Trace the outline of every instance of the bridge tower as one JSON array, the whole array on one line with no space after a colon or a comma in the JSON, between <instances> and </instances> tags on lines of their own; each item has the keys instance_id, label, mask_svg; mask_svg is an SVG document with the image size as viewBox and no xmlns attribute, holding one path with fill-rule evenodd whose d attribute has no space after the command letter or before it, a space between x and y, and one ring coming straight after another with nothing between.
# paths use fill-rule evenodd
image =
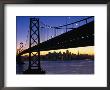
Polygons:
<instances>
[{"instance_id":1,"label":"bridge tower","mask_svg":"<svg viewBox=\"0 0 110 90\"><path fill-rule=\"evenodd\" d=\"M19 53L23 51L23 46L24 48L23 43L23 42L20 43Z\"/></svg>"},{"instance_id":2,"label":"bridge tower","mask_svg":"<svg viewBox=\"0 0 110 90\"><path fill-rule=\"evenodd\" d=\"M39 22L39 18L30 18L30 28L29 26L30 30L29 43L29 65L27 70L23 72L25 73L23 74L43 74L46 72L41 69L40 58L40 29L39 31L40 27ZM35 46L36 44L38 46L37 51L38 52L32 52L31 47ZM35 58L34 60L32 59Z\"/></svg>"},{"instance_id":3,"label":"bridge tower","mask_svg":"<svg viewBox=\"0 0 110 90\"><path fill-rule=\"evenodd\" d=\"M18 50L17 51L17 55L16 60L18 64L24 64L22 60L21 59L21 55L18 54L21 53L23 50L23 46L24 48L23 43L24 42L20 42L20 45Z\"/></svg>"}]
</instances>

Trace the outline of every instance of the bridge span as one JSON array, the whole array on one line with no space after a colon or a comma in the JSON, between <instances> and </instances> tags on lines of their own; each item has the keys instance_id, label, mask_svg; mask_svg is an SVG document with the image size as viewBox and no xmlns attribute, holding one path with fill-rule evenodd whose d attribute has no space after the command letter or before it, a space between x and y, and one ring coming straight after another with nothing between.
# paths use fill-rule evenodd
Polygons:
<instances>
[{"instance_id":1,"label":"bridge span","mask_svg":"<svg viewBox=\"0 0 110 90\"><path fill-rule=\"evenodd\" d=\"M48 40L39 44L39 45L40 46L36 45L32 47L31 46L31 51L34 52L36 52L38 49L39 46L40 50L41 51L54 50L61 49L72 48L81 47L90 46L94 46L94 21L91 22L82 26L78 28L74 28L73 30L67 32L55 37ZM29 48L25 50L20 53L20 55L24 54L29 52Z\"/></svg>"}]
</instances>

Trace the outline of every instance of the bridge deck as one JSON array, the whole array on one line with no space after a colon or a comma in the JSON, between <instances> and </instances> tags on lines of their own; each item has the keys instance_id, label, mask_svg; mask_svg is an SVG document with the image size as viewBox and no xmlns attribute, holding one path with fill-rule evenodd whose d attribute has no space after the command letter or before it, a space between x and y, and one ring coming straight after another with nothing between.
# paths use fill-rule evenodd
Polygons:
<instances>
[{"instance_id":1,"label":"bridge deck","mask_svg":"<svg viewBox=\"0 0 110 90\"><path fill-rule=\"evenodd\" d=\"M40 50L41 51L51 50L62 49L70 48L81 47L90 46L94 46L94 22L95 21L91 22L78 28L72 30L62 34L58 36L48 40L39 44ZM33 52L34 52L38 50L38 45L34 46L31 48L32 53ZM29 52L29 49L27 49L22 52L19 54L21 55Z\"/></svg>"}]
</instances>

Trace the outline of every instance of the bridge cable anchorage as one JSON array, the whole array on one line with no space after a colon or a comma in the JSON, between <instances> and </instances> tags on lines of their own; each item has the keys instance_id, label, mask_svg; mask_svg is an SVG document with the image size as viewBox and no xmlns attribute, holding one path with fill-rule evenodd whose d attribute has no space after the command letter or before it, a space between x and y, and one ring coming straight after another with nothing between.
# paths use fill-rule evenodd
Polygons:
<instances>
[{"instance_id":1,"label":"bridge cable anchorage","mask_svg":"<svg viewBox=\"0 0 110 90\"><path fill-rule=\"evenodd\" d=\"M30 30L29 45L29 64L28 69L23 72L25 74L43 74L46 72L41 69L40 58L40 29L39 31L40 27L39 22L39 18L30 18L30 28L29 26ZM37 45L38 46L36 54L35 52L34 51L33 53L31 48L36 45Z\"/></svg>"}]
</instances>

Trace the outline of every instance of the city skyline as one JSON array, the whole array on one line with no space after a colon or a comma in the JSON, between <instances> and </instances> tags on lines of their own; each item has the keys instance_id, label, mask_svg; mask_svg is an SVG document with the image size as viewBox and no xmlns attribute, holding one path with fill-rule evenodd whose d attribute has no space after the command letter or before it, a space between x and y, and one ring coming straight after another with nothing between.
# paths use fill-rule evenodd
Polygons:
<instances>
[{"instance_id":1,"label":"city skyline","mask_svg":"<svg viewBox=\"0 0 110 90\"><path fill-rule=\"evenodd\" d=\"M75 54L68 51L70 50L66 50L66 52L60 52L62 51L56 52L57 51L51 52L46 53L48 54L42 55L41 54L40 60L47 61L53 61L66 60L66 61L71 60L94 60L94 55L82 54L81 55L78 51L78 54ZM23 57L22 55L22 60L24 61L28 61L28 55L24 55ZM32 56L33 59L31 60L36 60L37 56Z\"/></svg>"},{"instance_id":2,"label":"city skyline","mask_svg":"<svg viewBox=\"0 0 110 90\"><path fill-rule=\"evenodd\" d=\"M79 54L83 54L94 55L94 46L87 46L89 47L84 48L86 47L73 48L64 49L54 50L44 51L40 51L40 55L45 55L49 53L49 52L53 53L54 52L58 53L59 52L63 53L67 51L67 50L73 54L76 54L76 56L79 52ZM24 54L22 56L28 55L28 53ZM35 53L37 52L32 52Z\"/></svg>"}]
</instances>

